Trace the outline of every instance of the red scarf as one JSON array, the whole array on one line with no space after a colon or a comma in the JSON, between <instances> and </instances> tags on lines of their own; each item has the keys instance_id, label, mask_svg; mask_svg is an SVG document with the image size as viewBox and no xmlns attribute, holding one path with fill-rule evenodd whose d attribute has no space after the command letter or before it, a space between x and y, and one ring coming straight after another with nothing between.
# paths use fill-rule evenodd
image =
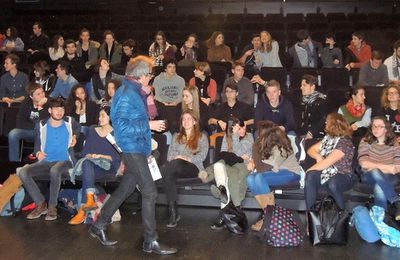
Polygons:
<instances>
[{"instance_id":1,"label":"red scarf","mask_svg":"<svg viewBox=\"0 0 400 260\"><path fill-rule=\"evenodd\" d=\"M351 99L347 102L346 107L347 109L353 117L359 118L363 116L366 110L366 108L365 104L356 105L354 104L352 99Z\"/></svg>"}]
</instances>

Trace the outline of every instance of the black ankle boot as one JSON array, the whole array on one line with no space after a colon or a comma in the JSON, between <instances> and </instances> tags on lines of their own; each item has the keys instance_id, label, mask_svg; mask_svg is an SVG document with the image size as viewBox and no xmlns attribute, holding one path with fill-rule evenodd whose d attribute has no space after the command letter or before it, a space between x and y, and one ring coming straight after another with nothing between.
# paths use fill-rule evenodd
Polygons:
<instances>
[{"instance_id":1,"label":"black ankle boot","mask_svg":"<svg viewBox=\"0 0 400 260\"><path fill-rule=\"evenodd\" d=\"M211 185L211 192L214 197L221 200L222 203L225 204L228 202L227 192L225 186L221 185L217 187L216 185Z\"/></svg>"},{"instance_id":2,"label":"black ankle boot","mask_svg":"<svg viewBox=\"0 0 400 260\"><path fill-rule=\"evenodd\" d=\"M176 227L177 225L177 223L180 219L180 217L178 213L177 204L175 200L174 202L170 202L168 203L169 219L168 223L166 226L170 228Z\"/></svg>"}]
</instances>

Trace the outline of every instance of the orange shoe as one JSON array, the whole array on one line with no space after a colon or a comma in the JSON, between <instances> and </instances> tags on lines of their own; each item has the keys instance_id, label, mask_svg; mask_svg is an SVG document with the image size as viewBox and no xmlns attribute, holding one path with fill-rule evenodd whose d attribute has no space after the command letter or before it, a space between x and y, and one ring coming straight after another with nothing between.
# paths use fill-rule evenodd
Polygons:
<instances>
[{"instance_id":1,"label":"orange shoe","mask_svg":"<svg viewBox=\"0 0 400 260\"><path fill-rule=\"evenodd\" d=\"M86 212L81 208L78 212L68 223L71 225L77 225L82 224L85 220L86 216Z\"/></svg>"},{"instance_id":2,"label":"orange shoe","mask_svg":"<svg viewBox=\"0 0 400 260\"><path fill-rule=\"evenodd\" d=\"M98 208L97 204L95 200L95 195L92 193L87 193L87 199L86 204L82 205L82 209L86 212L97 209Z\"/></svg>"}]
</instances>

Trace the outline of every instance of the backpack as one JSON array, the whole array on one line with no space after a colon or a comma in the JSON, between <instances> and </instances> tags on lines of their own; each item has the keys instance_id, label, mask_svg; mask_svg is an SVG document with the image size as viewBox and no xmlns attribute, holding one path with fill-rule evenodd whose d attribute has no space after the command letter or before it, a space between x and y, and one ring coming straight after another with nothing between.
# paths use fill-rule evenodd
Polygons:
<instances>
[{"instance_id":1,"label":"backpack","mask_svg":"<svg viewBox=\"0 0 400 260\"><path fill-rule=\"evenodd\" d=\"M263 225L261 229L257 235L261 240L274 247L287 247L296 246L300 245L303 240L303 235L301 231L301 227L299 218L292 211L282 207L278 206L268 205L264 210L265 215Z\"/></svg>"},{"instance_id":2,"label":"backpack","mask_svg":"<svg viewBox=\"0 0 400 260\"><path fill-rule=\"evenodd\" d=\"M353 225L362 239L370 243L373 243L381 239L381 236L380 236L377 228L371 218L369 211L366 207L362 206L357 206L353 209L353 213L350 222L351 225Z\"/></svg>"}]
</instances>

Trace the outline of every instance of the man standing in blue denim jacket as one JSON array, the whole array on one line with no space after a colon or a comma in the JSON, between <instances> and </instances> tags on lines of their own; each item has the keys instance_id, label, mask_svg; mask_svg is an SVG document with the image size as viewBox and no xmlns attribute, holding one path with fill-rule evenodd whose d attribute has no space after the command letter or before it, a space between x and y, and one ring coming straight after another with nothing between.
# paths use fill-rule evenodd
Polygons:
<instances>
[{"instance_id":1,"label":"man standing in blue denim jacket","mask_svg":"<svg viewBox=\"0 0 400 260\"><path fill-rule=\"evenodd\" d=\"M111 115L117 145L122 149L122 160L126 169L119 186L102 208L99 219L90 227L89 232L92 237L99 239L102 244L108 246L114 245L118 242L109 240L106 231L107 224L111 222L111 218L115 212L130 194L134 191L137 184L139 185L142 195L142 219L144 236L143 251L150 253L154 253L163 255L176 253L177 249L168 247L160 244L157 240L155 213L155 202L157 195L156 186L152 178L148 165L148 158L151 153L151 133L147 113L146 97L143 97L140 92L142 85L147 86L152 77L152 60L148 57L142 56L138 56L128 63L126 71L126 77L121 86L117 91L113 99Z\"/></svg>"}]
</instances>

